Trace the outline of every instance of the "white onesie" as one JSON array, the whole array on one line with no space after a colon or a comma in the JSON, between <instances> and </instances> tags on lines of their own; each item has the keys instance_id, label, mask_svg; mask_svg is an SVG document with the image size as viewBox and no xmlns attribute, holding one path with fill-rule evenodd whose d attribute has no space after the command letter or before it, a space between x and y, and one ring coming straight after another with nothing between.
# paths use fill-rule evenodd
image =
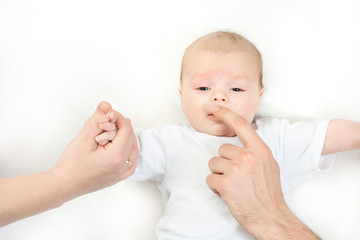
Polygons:
<instances>
[{"instance_id":1,"label":"white onesie","mask_svg":"<svg viewBox=\"0 0 360 240\"><path fill-rule=\"evenodd\" d=\"M130 179L135 180L153 180L157 182L166 211L157 226L157 239L202 239L211 240L254 239L243 230L232 216L222 198L214 194L206 184L206 177L211 173L208 164L209 159L218 155L218 149L222 144L228 143L243 147L238 137L219 137L195 131L191 127L168 124L156 125L153 129L137 132L140 153L138 166L134 174ZM304 122L291 124L286 120L270 119L258 119L253 125L257 133L270 148L274 157L279 164L282 189L286 190L294 186L307 178L317 171L326 170L331 167L335 159L335 155L321 156L322 149L329 121L318 121L311 123Z\"/></svg>"}]
</instances>

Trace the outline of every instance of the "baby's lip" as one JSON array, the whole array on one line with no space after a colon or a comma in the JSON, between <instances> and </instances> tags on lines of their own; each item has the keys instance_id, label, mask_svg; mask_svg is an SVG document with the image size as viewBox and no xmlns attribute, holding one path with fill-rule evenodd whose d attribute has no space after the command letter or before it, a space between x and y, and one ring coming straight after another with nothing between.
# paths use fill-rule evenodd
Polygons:
<instances>
[{"instance_id":1,"label":"baby's lip","mask_svg":"<svg viewBox=\"0 0 360 240\"><path fill-rule=\"evenodd\" d=\"M208 118L213 121L217 122L221 121L213 114L211 113L207 115Z\"/></svg>"}]
</instances>

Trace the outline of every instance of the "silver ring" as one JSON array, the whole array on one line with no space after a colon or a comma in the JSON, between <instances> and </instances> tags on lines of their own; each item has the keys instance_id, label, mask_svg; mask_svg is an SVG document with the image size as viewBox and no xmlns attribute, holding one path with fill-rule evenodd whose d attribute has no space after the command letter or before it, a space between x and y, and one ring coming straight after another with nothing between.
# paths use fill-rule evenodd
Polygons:
<instances>
[{"instance_id":1,"label":"silver ring","mask_svg":"<svg viewBox=\"0 0 360 240\"><path fill-rule=\"evenodd\" d=\"M126 159L126 163L130 169L131 164L132 166L132 161L128 159L127 161Z\"/></svg>"}]
</instances>

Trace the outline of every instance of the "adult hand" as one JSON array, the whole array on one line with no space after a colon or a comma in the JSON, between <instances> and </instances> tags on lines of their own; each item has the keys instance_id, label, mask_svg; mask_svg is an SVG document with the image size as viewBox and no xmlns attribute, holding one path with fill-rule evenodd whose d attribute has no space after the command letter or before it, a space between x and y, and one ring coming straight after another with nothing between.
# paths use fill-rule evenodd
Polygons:
<instances>
[{"instance_id":1,"label":"adult hand","mask_svg":"<svg viewBox=\"0 0 360 240\"><path fill-rule=\"evenodd\" d=\"M287 208L281 188L279 167L267 145L263 142L249 123L242 117L228 109L224 108L220 108L213 112L213 114L233 129L243 144L243 148L238 147L230 144L224 144L219 149L219 156L210 159L209 164L212 174L208 176L207 181L208 186L215 192L221 196L229 208L234 217L243 228L249 233L258 239L300 239L318 239L318 237L302 224Z\"/></svg>"},{"instance_id":2,"label":"adult hand","mask_svg":"<svg viewBox=\"0 0 360 240\"><path fill-rule=\"evenodd\" d=\"M0 227L23 218L57 207L70 200L84 194L89 193L110 186L131 175L134 171L137 164L138 151L135 136L129 121L117 112L112 110L109 103L101 102L94 114L86 123L81 131L69 145L65 149L57 165L52 169L46 172L23 176L8 178L0 180ZM116 123L118 130L114 139L103 147L97 144L95 137L103 131L97 124L109 121L109 118L116 118Z\"/></svg>"},{"instance_id":3,"label":"adult hand","mask_svg":"<svg viewBox=\"0 0 360 240\"><path fill-rule=\"evenodd\" d=\"M78 135L67 147L64 151L57 165L53 170L67 186L73 186L69 190L73 191L74 197L101 189L112 185L130 176L135 170L137 164L138 152L136 138L129 120L125 118L119 113L111 109L111 105L106 102L101 102L93 116L86 122L82 130ZM97 144L95 137L103 131L98 125L108 121L109 117L116 119L116 123L118 130L113 140L104 146Z\"/></svg>"}]
</instances>

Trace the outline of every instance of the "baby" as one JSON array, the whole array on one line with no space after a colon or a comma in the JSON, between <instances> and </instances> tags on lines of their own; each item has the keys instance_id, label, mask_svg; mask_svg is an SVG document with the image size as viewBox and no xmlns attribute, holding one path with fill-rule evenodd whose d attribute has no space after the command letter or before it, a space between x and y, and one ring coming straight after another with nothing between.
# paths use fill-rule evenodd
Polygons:
<instances>
[{"instance_id":1,"label":"baby","mask_svg":"<svg viewBox=\"0 0 360 240\"><path fill-rule=\"evenodd\" d=\"M307 178L316 171L328 169L333 165L336 152L360 148L360 124L344 120L318 121L311 123L302 122L291 124L286 120L272 119L254 119L259 109L260 102L264 89L262 82L262 57L256 47L249 41L240 35L232 32L214 32L202 37L190 45L185 52L182 63L180 88L181 106L188 122L186 126L167 124L158 125L151 129L137 132L139 159L135 173L129 179L138 180L153 180L157 182L165 208L165 212L157 227L157 235L159 239L253 239L239 225L233 217L221 197L213 193L206 184L206 177L211 174L208 164L209 159L217 155L219 147L226 143L241 147L243 146L233 129L215 117L212 113L218 106L225 107L242 116L253 126L257 133L269 147L279 165L281 182L283 190L289 189ZM114 133L114 121L99 125L105 131L95 139L101 146L112 140Z\"/></svg>"}]
</instances>

